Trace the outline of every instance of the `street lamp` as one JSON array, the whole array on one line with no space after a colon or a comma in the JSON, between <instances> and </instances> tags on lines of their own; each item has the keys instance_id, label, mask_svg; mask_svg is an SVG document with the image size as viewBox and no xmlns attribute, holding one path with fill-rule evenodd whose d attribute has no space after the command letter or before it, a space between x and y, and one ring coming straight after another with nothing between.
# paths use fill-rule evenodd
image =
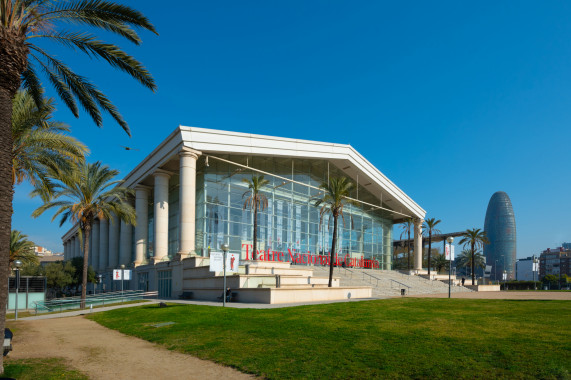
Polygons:
<instances>
[{"instance_id":1,"label":"street lamp","mask_svg":"<svg viewBox=\"0 0 571 380\"><path fill-rule=\"evenodd\" d=\"M18 297L20 282L20 268L22 267L22 263L19 259L14 261L15 273L16 290L15 297L15 320L19 319L18 318Z\"/></svg>"},{"instance_id":2,"label":"street lamp","mask_svg":"<svg viewBox=\"0 0 571 380\"><path fill-rule=\"evenodd\" d=\"M102 293L102 274L99 274L97 275L98 279L98 283L101 284L100 287L100 293Z\"/></svg>"},{"instance_id":3,"label":"street lamp","mask_svg":"<svg viewBox=\"0 0 571 380\"><path fill-rule=\"evenodd\" d=\"M508 290L506 288L507 272L505 269L503 272L504 289L504 290Z\"/></svg>"},{"instance_id":4,"label":"street lamp","mask_svg":"<svg viewBox=\"0 0 571 380\"><path fill-rule=\"evenodd\" d=\"M533 255L533 263L531 267L531 271L533 275L533 289L536 290L537 290L537 284L535 281L535 272L537 272L537 265L539 262L539 261L535 255Z\"/></svg>"},{"instance_id":5,"label":"street lamp","mask_svg":"<svg viewBox=\"0 0 571 380\"><path fill-rule=\"evenodd\" d=\"M223 307L227 306L226 305L226 258L229 248L228 244L223 243L225 244L220 245L223 252L223 296Z\"/></svg>"},{"instance_id":6,"label":"street lamp","mask_svg":"<svg viewBox=\"0 0 571 380\"><path fill-rule=\"evenodd\" d=\"M452 244L454 240L455 239L451 236L448 236L446 240L449 244L449 291L448 298L451 298L451 270L452 252Z\"/></svg>"},{"instance_id":7,"label":"street lamp","mask_svg":"<svg viewBox=\"0 0 571 380\"><path fill-rule=\"evenodd\" d=\"M123 301L124 283L124 273L125 265L123 264L120 265L121 273L121 289L122 303Z\"/></svg>"}]
</instances>

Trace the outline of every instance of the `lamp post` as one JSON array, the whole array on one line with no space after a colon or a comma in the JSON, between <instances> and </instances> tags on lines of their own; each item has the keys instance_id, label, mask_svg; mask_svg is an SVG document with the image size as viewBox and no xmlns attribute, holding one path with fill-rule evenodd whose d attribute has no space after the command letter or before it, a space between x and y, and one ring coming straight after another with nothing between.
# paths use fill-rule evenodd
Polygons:
<instances>
[{"instance_id":1,"label":"lamp post","mask_svg":"<svg viewBox=\"0 0 571 380\"><path fill-rule=\"evenodd\" d=\"M123 264L120 265L121 273L121 293L122 303L123 301L123 295L124 287L123 289L124 283L124 271L125 265Z\"/></svg>"},{"instance_id":2,"label":"lamp post","mask_svg":"<svg viewBox=\"0 0 571 380\"><path fill-rule=\"evenodd\" d=\"M535 281L535 272L537 272L537 265L539 261L535 255L533 255L533 264L531 264L531 271L533 274L533 289L536 290L537 290L537 284Z\"/></svg>"},{"instance_id":3,"label":"lamp post","mask_svg":"<svg viewBox=\"0 0 571 380\"><path fill-rule=\"evenodd\" d=\"M102 275L100 274L98 275L97 276L99 285L100 284L101 284L100 287L100 293L102 293Z\"/></svg>"},{"instance_id":4,"label":"lamp post","mask_svg":"<svg viewBox=\"0 0 571 380\"><path fill-rule=\"evenodd\" d=\"M494 267L494 280L500 282L498 281L497 272L497 261L499 260L495 260Z\"/></svg>"},{"instance_id":5,"label":"lamp post","mask_svg":"<svg viewBox=\"0 0 571 380\"><path fill-rule=\"evenodd\" d=\"M451 298L451 270L452 252L452 244L454 240L455 239L451 236L448 236L446 240L449 244L449 291L448 298Z\"/></svg>"},{"instance_id":6,"label":"lamp post","mask_svg":"<svg viewBox=\"0 0 571 380\"><path fill-rule=\"evenodd\" d=\"M14 262L15 272L15 279L16 285L15 283L16 288L15 297L15 320L19 319L18 318L18 297L20 282L20 269L23 263L19 260L15 260Z\"/></svg>"},{"instance_id":7,"label":"lamp post","mask_svg":"<svg viewBox=\"0 0 571 380\"><path fill-rule=\"evenodd\" d=\"M227 306L226 305L226 258L229 248L228 244L223 243L225 244L220 245L223 252L223 302L223 307Z\"/></svg>"},{"instance_id":8,"label":"lamp post","mask_svg":"<svg viewBox=\"0 0 571 380\"><path fill-rule=\"evenodd\" d=\"M504 288L504 290L508 290L506 288L507 272L504 268L503 274Z\"/></svg>"}]
</instances>

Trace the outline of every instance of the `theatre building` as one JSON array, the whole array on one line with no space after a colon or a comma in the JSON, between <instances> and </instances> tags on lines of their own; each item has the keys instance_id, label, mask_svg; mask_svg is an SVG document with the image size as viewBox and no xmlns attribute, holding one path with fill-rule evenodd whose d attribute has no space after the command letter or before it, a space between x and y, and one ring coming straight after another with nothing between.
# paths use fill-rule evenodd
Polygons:
<instances>
[{"instance_id":1,"label":"theatre building","mask_svg":"<svg viewBox=\"0 0 571 380\"><path fill-rule=\"evenodd\" d=\"M123 266L133 270L133 277L126 286L131 289L158 290L161 297L175 297L184 292L202 294L200 289L211 289L211 295L219 293L218 277L206 270L211 251L219 251L222 243L228 244L230 253L239 254L241 270L234 278L233 289L280 287L275 272L296 269L291 275L305 277L301 270L310 270L313 266L328 265L333 233L333 220L329 213L320 216L320 208L314 206L315 200L324 195L319 186L334 177L347 177L354 185L339 222L335 264L339 266L391 269L393 225L411 216L415 222L415 251L420 252L420 226L426 212L352 147L347 145L180 126L124 178L123 186L134 189L133 205L136 211L136 227L114 220L97 220L93 226L89 263L101 274L107 291L118 288L111 278L112 270ZM257 261L252 261L254 215L251 209L244 206L249 194L247 181L262 174L268 182L260 191L267 201L257 215ZM63 236L65 259L82 256L76 225ZM415 258L415 269L421 269L420 255ZM249 299L244 291L243 301Z\"/></svg>"}]
</instances>

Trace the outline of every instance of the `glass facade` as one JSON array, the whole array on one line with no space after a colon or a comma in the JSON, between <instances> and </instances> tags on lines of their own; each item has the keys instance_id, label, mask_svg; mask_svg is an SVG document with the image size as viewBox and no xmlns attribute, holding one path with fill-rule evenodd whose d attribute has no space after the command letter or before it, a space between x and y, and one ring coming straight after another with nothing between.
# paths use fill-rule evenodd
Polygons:
<instances>
[{"instance_id":1,"label":"glass facade","mask_svg":"<svg viewBox=\"0 0 571 380\"><path fill-rule=\"evenodd\" d=\"M320 191L309 186L317 187L330 176L343 176L342 172L333 165L323 160L295 159L291 158L225 155L221 158L273 174L264 176L270 182L261 192L268 200L268 207L258 212L258 250L262 260L287 261L303 265L317 264L326 265L330 254L333 225L332 217L326 215L320 220L319 209L313 205L313 200L320 195ZM196 210L196 252L207 257L210 250L219 250L220 245L225 242L229 244L231 252L240 253L243 260L251 257L253 229L253 212L243 207L248 194L248 185L243 181L258 173L211 157L208 168L201 159L197 168ZM390 269L392 252L392 218L387 212L362 204L357 206L349 204L344 207L344 218L339 219L336 263L340 265ZM361 184L357 190L356 186L351 196L373 205L381 203ZM173 248L169 243L169 256L177 251L175 229L173 226ZM169 225L177 223L178 217L169 219ZM169 210L177 211L178 207L172 207L169 203ZM294 180L302 184L287 181Z\"/></svg>"},{"instance_id":2,"label":"glass facade","mask_svg":"<svg viewBox=\"0 0 571 380\"><path fill-rule=\"evenodd\" d=\"M509 196L504 192L496 192L492 196L489 202L485 219L484 230L490 243L484 246L484 254L487 264L492 266L491 276L493 280L502 280L504 269L507 273L508 279L515 279L516 245L516 232L515 217Z\"/></svg>"}]
</instances>

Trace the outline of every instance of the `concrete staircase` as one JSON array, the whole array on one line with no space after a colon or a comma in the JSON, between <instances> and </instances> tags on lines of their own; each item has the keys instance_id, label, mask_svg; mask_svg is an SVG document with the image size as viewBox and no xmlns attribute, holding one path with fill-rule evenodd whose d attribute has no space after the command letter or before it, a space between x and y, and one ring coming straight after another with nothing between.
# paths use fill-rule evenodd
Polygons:
<instances>
[{"instance_id":1,"label":"concrete staircase","mask_svg":"<svg viewBox=\"0 0 571 380\"><path fill-rule=\"evenodd\" d=\"M228 273L225 286L230 288L234 299L239 302L264 303L288 303L339 300L354 298L371 298L371 285L355 286L340 286L340 279L335 277L331 288L328 287L328 273L324 276L313 273L316 267L304 266L293 266L289 263L256 261L241 263L237 273ZM183 293L194 299L210 300L214 301L221 297L223 286L223 272L209 272L209 258L197 257L183 259Z\"/></svg>"},{"instance_id":2,"label":"concrete staircase","mask_svg":"<svg viewBox=\"0 0 571 380\"><path fill-rule=\"evenodd\" d=\"M401 289L406 289L406 295L434 294L443 293L448 293L448 280L447 275L445 283L441 278L430 279L420 276L406 274L396 271L386 270L363 269L334 267L334 278L339 279L340 286L372 286L372 297L382 297L401 296ZM329 267L313 267L315 276L324 277L328 277L329 273ZM452 293L463 292L471 292L472 290L461 286L453 280L451 290Z\"/></svg>"}]
</instances>

